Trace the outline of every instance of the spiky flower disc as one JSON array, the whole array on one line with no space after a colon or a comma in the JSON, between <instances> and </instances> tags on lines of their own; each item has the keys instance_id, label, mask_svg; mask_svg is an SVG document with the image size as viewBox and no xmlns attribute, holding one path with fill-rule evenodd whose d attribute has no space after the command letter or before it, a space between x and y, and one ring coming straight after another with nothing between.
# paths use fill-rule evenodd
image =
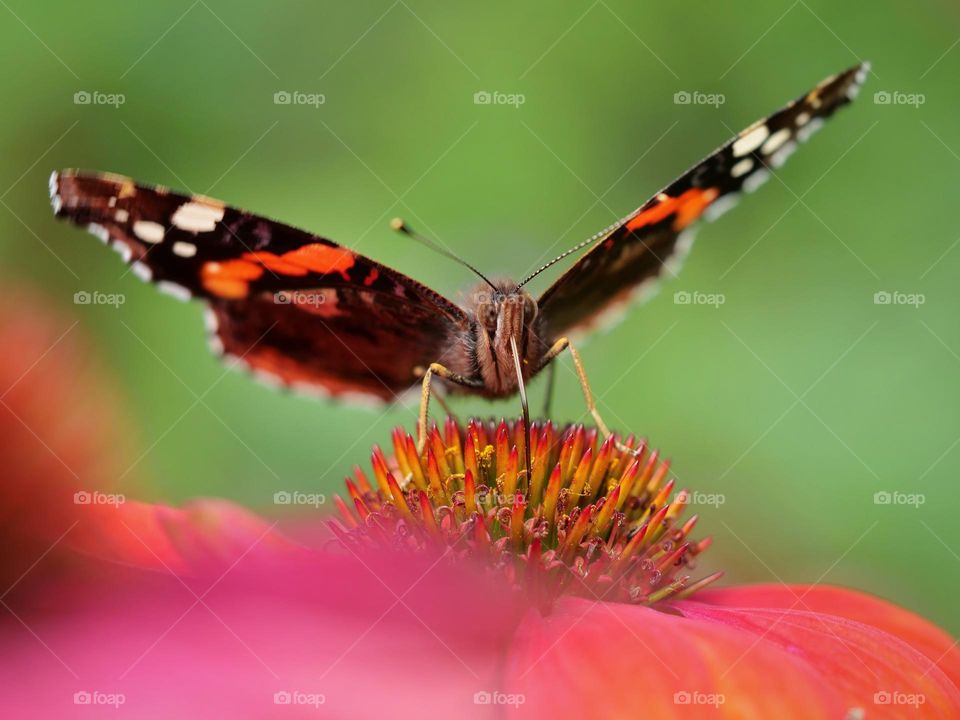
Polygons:
<instances>
[{"instance_id":1,"label":"spiky flower disc","mask_svg":"<svg viewBox=\"0 0 960 720\"><path fill-rule=\"evenodd\" d=\"M399 427L393 431L393 456L389 459L375 446L371 456L374 484L358 466L354 478L346 481L348 499L335 498L343 523L332 523L339 540L352 549L399 547L427 552L441 550L459 557L476 559L504 574L515 585L524 585L546 601L562 593L645 604L688 595L720 577L720 572L693 583L687 572L710 543L710 537L697 541L689 537L698 517L680 520L688 500L686 490L673 494L674 480L669 478L669 462L632 435L621 444L615 435L600 443L596 429L574 424L557 429L550 421L531 424L531 473L526 478L523 422L469 420L464 428L448 417L442 431L434 426L421 455L412 436Z\"/></svg>"}]
</instances>

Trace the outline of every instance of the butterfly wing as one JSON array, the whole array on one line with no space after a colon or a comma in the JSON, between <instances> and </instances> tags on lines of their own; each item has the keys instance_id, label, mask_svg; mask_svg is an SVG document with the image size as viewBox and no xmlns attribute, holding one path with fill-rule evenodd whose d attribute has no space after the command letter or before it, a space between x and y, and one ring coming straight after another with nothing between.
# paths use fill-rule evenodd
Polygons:
<instances>
[{"instance_id":1,"label":"butterfly wing","mask_svg":"<svg viewBox=\"0 0 960 720\"><path fill-rule=\"evenodd\" d=\"M609 311L622 308L680 261L689 249L692 239L691 230L702 217L712 219L730 207L742 192L751 192L769 178L769 168L776 168L832 114L855 97L869 69L868 64L861 64L837 75L827 78L808 93L772 115L753 124L679 178L630 215L599 233L584 244L591 248L541 296L538 303L549 336L553 338L590 327Z\"/></svg>"},{"instance_id":2,"label":"butterfly wing","mask_svg":"<svg viewBox=\"0 0 960 720\"><path fill-rule=\"evenodd\" d=\"M462 310L438 294L402 274L319 236L230 207L210 198L178 194L162 187L144 187L123 176L68 171L51 176L51 198L56 215L87 228L121 253L137 275L179 298L198 297L209 302L213 346L240 360L263 377L301 388L339 396L362 394L386 401L415 383L414 368L441 359L449 334L467 322Z\"/></svg>"}]
</instances>

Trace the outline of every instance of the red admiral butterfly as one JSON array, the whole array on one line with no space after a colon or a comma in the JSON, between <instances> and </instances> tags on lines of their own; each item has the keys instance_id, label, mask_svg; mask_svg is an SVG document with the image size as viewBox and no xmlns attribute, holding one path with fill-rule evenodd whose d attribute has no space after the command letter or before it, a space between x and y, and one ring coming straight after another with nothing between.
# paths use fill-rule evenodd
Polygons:
<instances>
[{"instance_id":1,"label":"red admiral butterfly","mask_svg":"<svg viewBox=\"0 0 960 720\"><path fill-rule=\"evenodd\" d=\"M221 352L239 358L257 372L296 387L315 389L343 398L358 394L387 400L410 388L422 375L421 442L424 438L431 377L436 375L469 392L491 397L511 396L569 346L590 408L600 429L609 434L597 413L579 359L567 336L594 324L603 313L622 306L683 257L690 245L692 227L702 217L713 218L731 205L740 191L754 191L833 111L853 100L869 69L865 63L826 79L798 100L746 129L629 215L546 265L519 283L484 281L463 308L408 277L322 237L230 207L210 198L178 194L162 187L144 187L123 176L67 170L50 178L54 213L90 230L119 251L139 276L180 298L197 296L209 302L213 342ZM583 247L588 251L536 300L523 290L525 283L552 264Z\"/></svg>"}]
</instances>

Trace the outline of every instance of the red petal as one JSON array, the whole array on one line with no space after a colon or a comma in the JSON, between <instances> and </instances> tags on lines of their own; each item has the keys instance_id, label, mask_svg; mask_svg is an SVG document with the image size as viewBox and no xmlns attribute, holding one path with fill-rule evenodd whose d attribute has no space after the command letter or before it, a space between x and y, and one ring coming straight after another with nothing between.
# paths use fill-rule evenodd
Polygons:
<instances>
[{"instance_id":1,"label":"red petal","mask_svg":"<svg viewBox=\"0 0 960 720\"><path fill-rule=\"evenodd\" d=\"M245 555L263 556L265 552L292 551L295 547L273 530L273 526L240 507L226 501L216 500L198 500L181 509L138 502L126 502L117 506L85 506L76 513L77 524L64 540L65 546L100 559L153 570L166 570L178 573L193 573L212 565L228 567Z\"/></svg>"},{"instance_id":2,"label":"red petal","mask_svg":"<svg viewBox=\"0 0 960 720\"><path fill-rule=\"evenodd\" d=\"M710 618L692 619L639 606L568 598L559 601L548 617L531 611L517 633L508 674L516 684L512 691L525 694L524 711L538 717L563 718L635 717L640 718L767 718L790 719L843 718L847 708L838 692L809 663L772 643L758 642L754 635Z\"/></svg>"},{"instance_id":3,"label":"red petal","mask_svg":"<svg viewBox=\"0 0 960 720\"><path fill-rule=\"evenodd\" d=\"M839 692L847 706L865 708L868 717L960 717L960 693L955 682L958 656L952 641L942 631L912 613L872 597L840 588L792 586L760 586L711 590L698 594L696 599L675 605L689 619L722 623L755 637L759 644L777 646L822 673L824 682Z\"/></svg>"},{"instance_id":4,"label":"red petal","mask_svg":"<svg viewBox=\"0 0 960 720\"><path fill-rule=\"evenodd\" d=\"M0 456L3 461L0 479L0 586L4 589L52 581L59 570L76 565L66 548L73 548L97 557L150 569L194 570L204 563L230 564L255 543L258 551L280 542L267 525L242 509L222 501L199 501L182 510L124 500L137 491L132 483L116 488L116 478L126 476L132 457L124 438L117 399L103 378L96 359L84 343L78 323L49 311L38 297L7 288L0 309Z\"/></svg>"}]
</instances>

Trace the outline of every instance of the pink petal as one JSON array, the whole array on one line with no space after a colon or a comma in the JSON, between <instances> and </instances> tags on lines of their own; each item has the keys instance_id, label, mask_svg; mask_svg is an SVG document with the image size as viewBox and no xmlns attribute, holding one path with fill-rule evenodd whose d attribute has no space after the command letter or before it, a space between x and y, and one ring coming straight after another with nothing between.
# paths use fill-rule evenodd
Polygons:
<instances>
[{"instance_id":1,"label":"pink petal","mask_svg":"<svg viewBox=\"0 0 960 720\"><path fill-rule=\"evenodd\" d=\"M264 565L245 556L234 566L214 575L192 577L187 585L168 574L148 573L129 569L84 583L61 584L56 595L45 596L42 608L15 596L4 599L14 613L0 612L0 717L62 718L81 717L220 718L324 717L363 718L497 717L500 708L474 704L474 694L496 688L503 655L517 617L508 595L501 594L497 583L435 559L317 554ZM109 706L74 706L74 693L122 694L120 712ZM276 693L299 694L300 701L278 706Z\"/></svg>"}]
</instances>

